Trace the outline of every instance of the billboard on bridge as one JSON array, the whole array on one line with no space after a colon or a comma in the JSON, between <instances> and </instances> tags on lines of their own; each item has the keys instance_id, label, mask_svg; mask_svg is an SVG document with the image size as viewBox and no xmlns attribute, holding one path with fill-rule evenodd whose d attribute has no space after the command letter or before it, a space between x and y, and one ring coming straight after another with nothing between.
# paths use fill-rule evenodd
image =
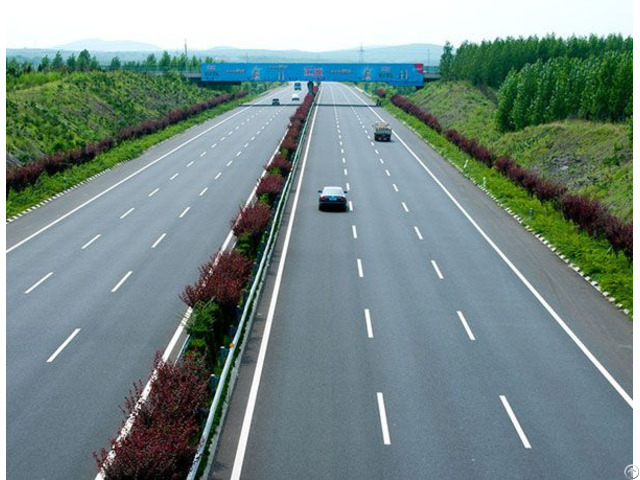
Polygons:
<instances>
[{"instance_id":1,"label":"billboard on bridge","mask_svg":"<svg viewBox=\"0 0 640 480\"><path fill-rule=\"evenodd\" d=\"M424 69L422 63L375 63L371 64L359 63L318 63L314 64L296 63L202 63L201 68L201 81L206 82L241 82L310 81L367 82L385 82L391 85L400 86L423 86L424 80Z\"/></svg>"}]
</instances>

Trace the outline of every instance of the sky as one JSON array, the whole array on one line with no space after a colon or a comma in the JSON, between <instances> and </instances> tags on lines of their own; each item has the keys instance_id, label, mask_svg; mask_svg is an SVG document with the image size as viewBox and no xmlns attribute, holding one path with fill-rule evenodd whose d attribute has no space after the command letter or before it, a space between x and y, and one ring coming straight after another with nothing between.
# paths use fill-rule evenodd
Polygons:
<instances>
[{"instance_id":1,"label":"sky","mask_svg":"<svg viewBox=\"0 0 640 480\"><path fill-rule=\"evenodd\" d=\"M448 40L455 48L464 41L479 42L496 38L554 34L559 37L597 35L602 37L615 32L630 37L633 33L632 0L403 0L396 3L392 0L326 0L320 1L298 0L253 0L237 1L193 0L182 2L163 2L143 0L113 0L97 3L75 0L4 1L5 48L51 48L84 39L145 42L172 51L184 49L185 39L189 49L195 50L223 46L242 48L292 49L316 52L370 46L385 46L418 43L443 44Z\"/></svg>"}]
</instances>

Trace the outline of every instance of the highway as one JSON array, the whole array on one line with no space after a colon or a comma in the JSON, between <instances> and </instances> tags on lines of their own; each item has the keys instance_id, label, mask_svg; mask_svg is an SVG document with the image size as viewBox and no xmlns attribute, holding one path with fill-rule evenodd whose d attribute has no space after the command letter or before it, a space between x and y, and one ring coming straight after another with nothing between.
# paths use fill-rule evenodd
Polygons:
<instances>
[{"instance_id":1,"label":"highway","mask_svg":"<svg viewBox=\"0 0 640 480\"><path fill-rule=\"evenodd\" d=\"M308 148L300 166L268 283L245 352L214 463L214 479L393 479L470 478L493 479L623 478L624 467L632 463L632 323L589 284L407 128L381 109L370 108L371 100L346 85L323 83L311 126ZM316 191L327 184L347 187L351 206L350 212L319 212ZM373 142L372 124L382 118L391 124L395 133L390 143Z\"/></svg>"},{"instance_id":2,"label":"highway","mask_svg":"<svg viewBox=\"0 0 640 480\"><path fill-rule=\"evenodd\" d=\"M146 151L141 157L114 168L58 198L6 225L6 449L7 479L84 479L96 477L97 468L91 453L109 445L123 424L120 409L134 382L148 380L155 352L167 349L187 308L178 298L184 287L197 279L198 267L228 240L231 219L244 204L284 134L296 104L287 103L293 92L292 85L275 90L255 101L263 106L244 106L199 125ZM284 99L283 106L270 106L274 95Z\"/></svg>"}]
</instances>

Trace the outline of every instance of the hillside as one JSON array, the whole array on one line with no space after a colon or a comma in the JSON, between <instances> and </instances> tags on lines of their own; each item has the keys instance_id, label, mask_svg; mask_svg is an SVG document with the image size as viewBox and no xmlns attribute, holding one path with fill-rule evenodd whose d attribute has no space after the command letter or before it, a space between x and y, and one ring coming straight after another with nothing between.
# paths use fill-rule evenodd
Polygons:
<instances>
[{"instance_id":1,"label":"hillside","mask_svg":"<svg viewBox=\"0 0 640 480\"><path fill-rule=\"evenodd\" d=\"M450 82L432 82L409 98L436 116L444 128L454 128L470 138L475 137L499 155L508 155L522 165L534 168L544 176L565 183L574 191L594 195L625 221L632 221L633 156L628 125L619 123L592 122L581 120L565 120L526 128L522 131L502 134L497 128L495 117L496 107L496 92L488 87L478 88L465 81Z\"/></svg>"},{"instance_id":2,"label":"hillside","mask_svg":"<svg viewBox=\"0 0 640 480\"><path fill-rule=\"evenodd\" d=\"M155 77L137 73L117 71L113 72L94 72L52 76L50 81L30 87L24 84L6 93L6 160L8 165L26 162L46 154L80 147L86 144L111 136L124 127L138 124L143 121L158 118L173 110L186 107L215 96L218 92L196 86L176 74Z\"/></svg>"},{"instance_id":3,"label":"hillside","mask_svg":"<svg viewBox=\"0 0 640 480\"><path fill-rule=\"evenodd\" d=\"M360 62L360 46L355 46L351 49L315 52L298 50L271 50L254 48L246 49L222 46L207 49L189 51L189 57L194 56L201 59L210 58L215 61L236 62ZM163 49L149 45L143 45L126 42L109 42L93 40L85 40L51 49L23 49L7 48L6 59L15 58L21 63L28 62L38 65L45 55L52 59L59 50L64 58L83 49L88 49L101 65L109 65L112 58L117 56L121 61L144 61L151 52L160 59ZM394 46L364 46L362 56L363 62L374 63L397 62L416 63L422 62L427 65L437 65L443 51L443 46L431 44L409 44Z\"/></svg>"}]
</instances>

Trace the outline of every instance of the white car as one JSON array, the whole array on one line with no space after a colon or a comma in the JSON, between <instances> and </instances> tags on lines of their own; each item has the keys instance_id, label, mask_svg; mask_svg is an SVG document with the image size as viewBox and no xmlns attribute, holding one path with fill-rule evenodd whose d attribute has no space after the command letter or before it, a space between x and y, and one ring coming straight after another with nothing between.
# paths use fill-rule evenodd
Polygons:
<instances>
[{"instance_id":1,"label":"white car","mask_svg":"<svg viewBox=\"0 0 640 480\"><path fill-rule=\"evenodd\" d=\"M293 101L300 101L300 97L297 93L293 93L291 99Z\"/></svg>"}]
</instances>

